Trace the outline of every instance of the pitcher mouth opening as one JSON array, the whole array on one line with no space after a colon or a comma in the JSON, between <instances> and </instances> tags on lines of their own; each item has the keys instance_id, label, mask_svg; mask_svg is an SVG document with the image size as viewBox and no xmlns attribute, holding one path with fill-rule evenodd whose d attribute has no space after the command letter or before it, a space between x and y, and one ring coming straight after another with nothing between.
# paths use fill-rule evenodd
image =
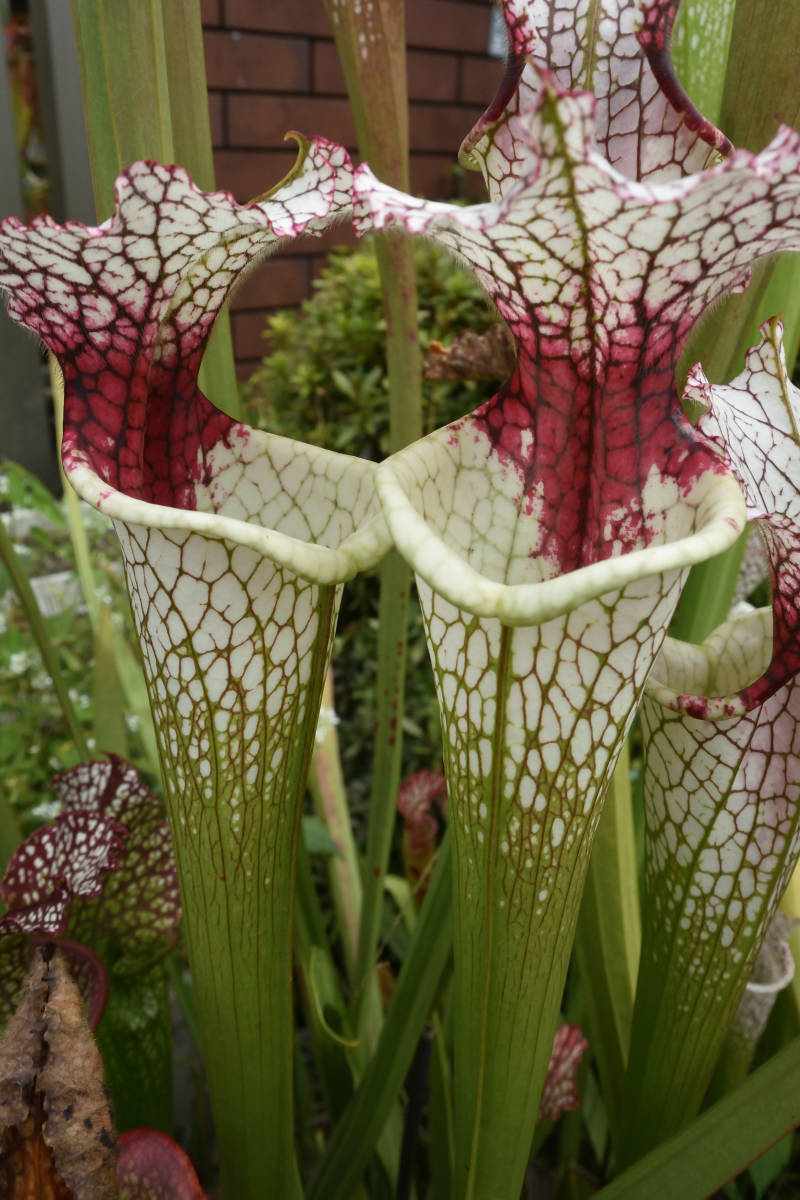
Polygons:
<instances>
[{"instance_id":1,"label":"pitcher mouth opening","mask_svg":"<svg viewBox=\"0 0 800 1200\"><path fill-rule=\"evenodd\" d=\"M773 650L773 611L771 607L739 611L714 630L701 645L686 643L668 637L648 679L645 690L647 698L663 707L701 719L723 721L742 716L748 710L738 695L765 676L769 669Z\"/></svg>"},{"instance_id":2,"label":"pitcher mouth opening","mask_svg":"<svg viewBox=\"0 0 800 1200\"><path fill-rule=\"evenodd\" d=\"M439 495L434 467L444 464L442 457L434 457L435 445L428 438L384 461L376 471L376 488L395 546L420 578L451 603L475 615L498 618L507 625L538 624L572 610L588 600L616 591L632 582L653 575L689 567L726 550L742 532L746 521L744 498L733 476L724 472L706 471L667 513L665 520L646 547L616 554L563 574L555 574L551 564L526 557L523 568L510 571L508 555L502 572L484 551L492 545L492 530L469 541L473 511L456 512L452 506L436 508L433 499ZM427 449L431 451L428 463L423 460ZM526 518L535 526L535 513Z\"/></svg>"}]
</instances>

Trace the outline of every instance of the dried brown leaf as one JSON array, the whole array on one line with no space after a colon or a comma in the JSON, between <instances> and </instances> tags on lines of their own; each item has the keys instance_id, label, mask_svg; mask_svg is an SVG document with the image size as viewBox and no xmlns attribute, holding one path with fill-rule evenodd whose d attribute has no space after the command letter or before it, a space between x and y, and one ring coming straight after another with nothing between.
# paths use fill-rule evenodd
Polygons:
<instances>
[{"instance_id":1,"label":"dried brown leaf","mask_svg":"<svg viewBox=\"0 0 800 1200\"><path fill-rule=\"evenodd\" d=\"M497 323L490 326L481 334L467 329L446 347L436 340L430 342L424 358L424 378L431 380L454 379L468 380L489 379L505 379L512 374L515 362L515 351L512 337L505 325Z\"/></svg>"},{"instance_id":2,"label":"dried brown leaf","mask_svg":"<svg viewBox=\"0 0 800 1200\"><path fill-rule=\"evenodd\" d=\"M111 1200L118 1195L116 1172L117 1152L110 1111L103 1084L102 1061L85 1018L79 994L60 955L50 944L35 951L21 1002L0 1042L0 1147L8 1180L0 1179L0 1187L17 1200L50 1196L55 1200Z\"/></svg>"}]
</instances>

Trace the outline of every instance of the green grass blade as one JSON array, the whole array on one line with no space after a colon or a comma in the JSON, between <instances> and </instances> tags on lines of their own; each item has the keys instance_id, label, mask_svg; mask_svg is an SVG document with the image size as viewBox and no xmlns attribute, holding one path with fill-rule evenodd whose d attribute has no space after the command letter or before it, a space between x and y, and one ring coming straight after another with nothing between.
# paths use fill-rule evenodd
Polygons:
<instances>
[{"instance_id":1,"label":"green grass blade","mask_svg":"<svg viewBox=\"0 0 800 1200\"><path fill-rule=\"evenodd\" d=\"M328 856L326 864L342 947L345 967L350 983L354 983L359 924L362 901L362 886L358 854L350 820L340 758L338 736L335 724L331 722L324 730L319 729L309 775L308 785L315 813L325 824L337 848L337 854ZM334 711L334 688L332 674L329 670L323 693L323 710Z\"/></svg>"},{"instance_id":2,"label":"green grass blade","mask_svg":"<svg viewBox=\"0 0 800 1200\"><path fill-rule=\"evenodd\" d=\"M584 982L583 995L586 1012L587 1034L599 1070L609 1127L614 1145L618 1145L620 1112L630 1033L641 940L637 860L630 781L630 761L627 745L618 762L607 796L595 839L578 925L575 946L578 965Z\"/></svg>"},{"instance_id":3,"label":"green grass blade","mask_svg":"<svg viewBox=\"0 0 800 1200\"><path fill-rule=\"evenodd\" d=\"M4 874L10 859L23 840L22 832L15 811L10 802L8 795L4 792L0 792L0 875ZM0 915L6 910L0 901Z\"/></svg>"},{"instance_id":4,"label":"green grass blade","mask_svg":"<svg viewBox=\"0 0 800 1200\"><path fill-rule=\"evenodd\" d=\"M113 209L113 182L122 167L139 158L152 158L170 163L174 158L163 28L159 5L150 0L73 0L72 7L78 51L95 200L99 219L105 219Z\"/></svg>"},{"instance_id":5,"label":"green grass blade","mask_svg":"<svg viewBox=\"0 0 800 1200\"><path fill-rule=\"evenodd\" d=\"M327 1111L335 1119L343 1110L353 1091L353 1074L346 1051L354 1042L336 971L332 959L323 917L314 887L309 856L301 838L299 847L295 919L295 955L301 986L300 990L312 1043L316 1068L325 1098Z\"/></svg>"},{"instance_id":6,"label":"green grass blade","mask_svg":"<svg viewBox=\"0 0 800 1200\"><path fill-rule=\"evenodd\" d=\"M110 608L104 603L99 610L94 639L94 655L95 661L93 687L94 738L98 753L115 753L126 759L130 758L124 714L125 704L123 690L118 671L114 645L117 635L113 627Z\"/></svg>"},{"instance_id":7,"label":"green grass blade","mask_svg":"<svg viewBox=\"0 0 800 1200\"><path fill-rule=\"evenodd\" d=\"M718 125L736 0L685 0L680 6L673 32L671 46L673 65L681 82L697 107L713 123Z\"/></svg>"},{"instance_id":8,"label":"green grass blade","mask_svg":"<svg viewBox=\"0 0 800 1200\"><path fill-rule=\"evenodd\" d=\"M45 619L42 614L22 564L4 524L0 520L0 561L7 571L35 639L45 667L51 678L71 736L81 760L88 761L90 756L83 728L79 720L61 672L58 653L50 638Z\"/></svg>"},{"instance_id":9,"label":"green grass blade","mask_svg":"<svg viewBox=\"0 0 800 1200\"><path fill-rule=\"evenodd\" d=\"M408 188L408 111L405 66L405 24L403 0L378 0L373 6L343 5L325 0L354 115L360 153L384 181L400 188ZM395 819L396 796L400 780L410 570L393 553L381 565L376 730L364 888L356 976L362 979L373 965L378 939L384 880ZM377 239L376 246L387 326L387 368L390 414L390 451L394 451L421 436L421 357L418 338L416 277L412 246L404 238L394 235ZM375 1041L374 1005L366 1003L370 992L363 990L358 1025L369 1041Z\"/></svg>"},{"instance_id":10,"label":"green grass blade","mask_svg":"<svg viewBox=\"0 0 800 1200\"><path fill-rule=\"evenodd\" d=\"M371 1156L390 1113L417 1046L421 1029L430 1012L451 952L451 857L449 837L445 836L440 848L430 887L418 919L409 952L398 980L375 1053L349 1106L335 1129L323 1160L308 1192L309 1200L349 1200Z\"/></svg>"},{"instance_id":11,"label":"green grass blade","mask_svg":"<svg viewBox=\"0 0 800 1200\"><path fill-rule=\"evenodd\" d=\"M679 1134L669 1139L596 1194L598 1200L686 1200L712 1195L800 1123L800 1038L796 1040L752 1074L736 1091L710 1108Z\"/></svg>"}]
</instances>

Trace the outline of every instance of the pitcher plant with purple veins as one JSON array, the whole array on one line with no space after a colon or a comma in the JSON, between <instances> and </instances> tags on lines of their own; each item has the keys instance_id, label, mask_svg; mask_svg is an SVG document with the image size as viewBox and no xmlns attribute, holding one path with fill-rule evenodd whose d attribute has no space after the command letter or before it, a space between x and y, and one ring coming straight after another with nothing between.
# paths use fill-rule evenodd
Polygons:
<instances>
[{"instance_id":1,"label":"pitcher plant with purple veins","mask_svg":"<svg viewBox=\"0 0 800 1200\"><path fill-rule=\"evenodd\" d=\"M198 389L197 374L215 316L240 274L284 239L318 231L349 208L351 170L344 150L319 141L302 144L297 169L266 201L240 207L227 195L204 195L180 168L139 162L119 178L115 215L100 228L59 227L46 218L26 230L11 218L3 224L0 277L10 293L9 312L36 332L61 365L66 385L62 463L78 493L112 518L119 536L158 737L210 1086L230 1194L246 1194L266 1177L289 1189L292 1163L291 922L294 871L301 806L342 582L381 557L390 544L372 487L373 464L289 442L241 425L214 408ZM246 1154L232 1153L251 1122Z\"/></svg>"},{"instance_id":2,"label":"pitcher plant with purple veins","mask_svg":"<svg viewBox=\"0 0 800 1200\"><path fill-rule=\"evenodd\" d=\"M677 360L693 323L716 298L744 284L752 260L800 244L800 138L784 129L760 156L735 151L720 165L689 175L682 169L703 136L724 149L724 139L696 121L668 129L662 105L645 102L657 85L640 56L637 84L603 100L561 89L557 37L543 52L552 72L535 63L539 35L513 26L511 43L529 54L514 113L488 114L467 141L468 153L483 163L491 202L467 209L415 200L380 185L363 166L355 175L357 228L400 227L432 238L468 262L488 291L517 342L517 366L508 384L482 408L386 461L375 480L395 543L416 571L443 718L455 861L455 1025L456 1169L470 1180L468 1195L494 1195L505 1178L521 1176L564 980L585 870L605 787L674 610L687 566L730 545L744 521L739 488L714 446L685 419L673 384ZM628 79L637 41L620 37L608 53L598 44L595 69L608 82ZM785 653L749 696L760 700L793 673ZM662 147L654 168L650 136ZM533 1064L529 1072L510 1071L520 1060Z\"/></svg>"},{"instance_id":3,"label":"pitcher plant with purple veins","mask_svg":"<svg viewBox=\"0 0 800 1200\"><path fill-rule=\"evenodd\" d=\"M767 339L729 389L713 390L697 367L688 386L710 400L711 416L692 426L674 383L679 357L696 322L717 299L746 287L753 262L800 248L800 136L784 126L760 154L735 149L686 97L669 62L674 0L503 0L510 55L496 98L462 145L462 159L483 172L489 200L471 207L429 202L389 187L331 142L301 139L298 166L268 195L247 205L199 191L181 168L137 162L118 179L115 215L99 228L6 220L0 227L0 279L11 316L38 334L65 374L64 469L76 491L112 517L120 539L158 736L206 1058L228 1195L293 1194L291 928L299 816L342 584L395 547L415 571L442 718L449 824L454 847L452 1020L454 1067L453 1195L478 1200L517 1195L524 1179L556 1028L583 886L607 785L645 691L667 715L644 718L650 731L651 922L668 923L674 954L667 966L701 988L699 972L674 956L684 937L714 943L730 1019L795 856L795 801L781 773L797 750L791 698L798 669L796 521L797 413ZM432 239L472 269L510 330L517 356L510 380L483 406L377 465L256 431L222 414L198 391L197 374L214 318L237 280L283 240L315 235L349 216L358 234L393 231ZM751 517L765 520L774 569L771 642L769 615L749 620L694 654L700 665L681 674L681 654L665 638L689 568L729 548ZM646 929L643 997L663 969ZM633 1108L644 1114L643 1072L632 1084ZM715 663L718 648L738 654L736 669ZM696 756L697 795L682 795ZM374 11L353 9L368 38ZM735 954L725 931L746 922ZM768 761L760 741L772 735L777 759ZM716 805L699 799L701 784L716 790ZM632 1131L629 1157L647 1148Z\"/></svg>"}]
</instances>

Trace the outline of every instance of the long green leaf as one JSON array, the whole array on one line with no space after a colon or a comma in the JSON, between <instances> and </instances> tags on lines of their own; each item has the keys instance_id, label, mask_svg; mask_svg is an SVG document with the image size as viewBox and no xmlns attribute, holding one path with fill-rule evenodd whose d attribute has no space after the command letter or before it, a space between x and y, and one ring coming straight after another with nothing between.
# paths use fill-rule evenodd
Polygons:
<instances>
[{"instance_id":1,"label":"long green leaf","mask_svg":"<svg viewBox=\"0 0 800 1200\"><path fill-rule=\"evenodd\" d=\"M711 1195L800 1123L800 1042L799 1038L750 1076L735 1092L711 1107L683 1131L652 1151L597 1194L597 1200L685 1200Z\"/></svg>"},{"instance_id":2,"label":"long green leaf","mask_svg":"<svg viewBox=\"0 0 800 1200\"><path fill-rule=\"evenodd\" d=\"M355 121L360 152L384 181L401 188L408 187L408 113L404 55L405 39L403 0L381 0L369 5L343 5L326 0ZM380 588L376 731L364 887L356 977L363 978L371 969L378 940L383 887L395 818L396 797L400 778L408 606L410 572L396 555L389 555L380 568ZM412 248L404 239L395 235L378 240L376 251L381 278L387 326L387 367L390 413L390 449L394 451L421 436L421 361L417 325L417 290ZM369 1041L375 1041L373 983L361 992L358 1024Z\"/></svg>"},{"instance_id":3,"label":"long green leaf","mask_svg":"<svg viewBox=\"0 0 800 1200\"><path fill-rule=\"evenodd\" d=\"M673 32L671 45L673 65L684 87L697 107L707 119L715 124L719 123L720 113L736 0L685 0L680 5Z\"/></svg>"},{"instance_id":4,"label":"long green leaf","mask_svg":"<svg viewBox=\"0 0 800 1200\"><path fill-rule=\"evenodd\" d=\"M121 168L134 159L151 158L170 163L174 155L161 5L152 0L73 0L73 13L80 66L91 167L98 219L107 218L113 207L113 184Z\"/></svg>"},{"instance_id":5,"label":"long green leaf","mask_svg":"<svg viewBox=\"0 0 800 1200\"><path fill-rule=\"evenodd\" d=\"M307 1023L310 1032L316 1068L325 1097L327 1110L334 1119L342 1112L353 1091L353 1073L347 1052L353 1042L345 1004L331 955L324 921L315 890L308 853L301 838L299 847L295 919L295 953ZM339 1028L331 1029L332 1021Z\"/></svg>"},{"instance_id":6,"label":"long green leaf","mask_svg":"<svg viewBox=\"0 0 800 1200\"><path fill-rule=\"evenodd\" d=\"M408 954L399 977L375 1053L351 1102L334 1131L323 1160L309 1190L309 1200L349 1200L373 1152L414 1054L422 1027L430 1012L451 952L451 853L447 835L440 848L430 887L418 919Z\"/></svg>"},{"instance_id":7,"label":"long green leaf","mask_svg":"<svg viewBox=\"0 0 800 1200\"><path fill-rule=\"evenodd\" d=\"M95 664L93 686L94 738L97 749L102 753L115 753L126 759L129 757L128 741L124 716L124 694L118 672L114 644L116 637L108 605L103 604L99 610L94 642Z\"/></svg>"},{"instance_id":8,"label":"long green leaf","mask_svg":"<svg viewBox=\"0 0 800 1200\"><path fill-rule=\"evenodd\" d=\"M335 725L332 721L327 729L318 729L308 782L315 813L325 823L338 852L328 857L327 870L342 944L346 970L351 984L355 978L355 964L362 899L362 885L357 850L348 811L340 758L338 737ZM323 694L323 713L334 709L333 673L329 671Z\"/></svg>"},{"instance_id":9,"label":"long green leaf","mask_svg":"<svg viewBox=\"0 0 800 1200\"><path fill-rule=\"evenodd\" d=\"M637 862L630 783L630 761L627 745L617 764L597 831L578 924L575 946L577 961L584 983L583 994L590 1042L598 1066L612 1139L618 1146L620 1112L632 1017L641 939Z\"/></svg>"},{"instance_id":10,"label":"long green leaf","mask_svg":"<svg viewBox=\"0 0 800 1200\"><path fill-rule=\"evenodd\" d=\"M200 6L199 0L170 0L159 5L164 33L164 54L169 90L171 129L175 160L188 169L197 183L205 190L213 190L215 182ZM237 419L244 417L235 374L232 336L228 315L226 311L218 317L201 367L200 386L216 405Z\"/></svg>"},{"instance_id":11,"label":"long green leaf","mask_svg":"<svg viewBox=\"0 0 800 1200\"><path fill-rule=\"evenodd\" d=\"M83 729L76 713L61 671L58 653L51 639L44 619L26 574L3 522L0 520L0 562L7 571L34 636L45 667L50 676L70 733L80 757L85 760L89 760L89 753Z\"/></svg>"}]
</instances>

